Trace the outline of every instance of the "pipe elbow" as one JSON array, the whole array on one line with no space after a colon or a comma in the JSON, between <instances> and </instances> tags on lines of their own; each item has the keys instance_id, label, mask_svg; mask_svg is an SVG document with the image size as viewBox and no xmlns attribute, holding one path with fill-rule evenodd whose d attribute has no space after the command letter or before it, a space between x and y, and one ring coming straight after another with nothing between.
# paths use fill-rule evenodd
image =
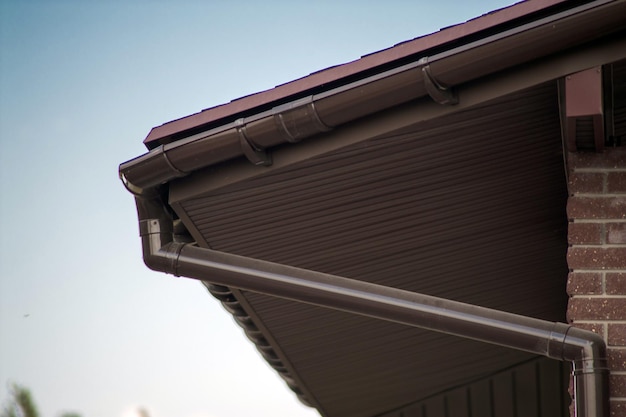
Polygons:
<instances>
[{"instance_id":1,"label":"pipe elbow","mask_svg":"<svg viewBox=\"0 0 626 417\"><path fill-rule=\"evenodd\" d=\"M155 271L168 273L178 276L177 269L179 255L184 244L173 241L172 223L164 221L161 219L146 219L140 221L140 233L142 240L144 264L150 269Z\"/></svg>"},{"instance_id":2,"label":"pipe elbow","mask_svg":"<svg viewBox=\"0 0 626 417\"><path fill-rule=\"evenodd\" d=\"M179 276L178 271L178 261L181 250L184 244L172 242L156 250L152 248L148 248L148 250L144 250L143 260L145 265L150 269L154 271L167 273L172 275Z\"/></svg>"},{"instance_id":3,"label":"pipe elbow","mask_svg":"<svg viewBox=\"0 0 626 417\"><path fill-rule=\"evenodd\" d=\"M163 261L163 257L158 250L154 251L150 247L146 248L144 244L143 257L143 261L146 267L147 267L151 270L158 272L166 272L166 265Z\"/></svg>"},{"instance_id":4,"label":"pipe elbow","mask_svg":"<svg viewBox=\"0 0 626 417\"><path fill-rule=\"evenodd\" d=\"M573 365L572 374L574 381L574 393L575 415L583 417L604 417L609 415L609 370L607 362L606 346L603 338L592 332L570 326L564 340L564 359L571 361Z\"/></svg>"},{"instance_id":5,"label":"pipe elbow","mask_svg":"<svg viewBox=\"0 0 626 417\"><path fill-rule=\"evenodd\" d=\"M564 360L568 360L574 362L587 361L591 360L596 361L603 361L606 367L606 344L601 336L590 331L574 327L570 327L567 332L564 341L564 347L563 354Z\"/></svg>"},{"instance_id":6,"label":"pipe elbow","mask_svg":"<svg viewBox=\"0 0 626 417\"><path fill-rule=\"evenodd\" d=\"M159 272L164 272L178 276L177 272L179 255L182 248L185 244L174 239L175 228L172 216L165 208L163 201L162 190L154 188L146 190L145 195L136 195L135 198L139 222L139 231L142 242L143 262L150 269Z\"/></svg>"}]
</instances>

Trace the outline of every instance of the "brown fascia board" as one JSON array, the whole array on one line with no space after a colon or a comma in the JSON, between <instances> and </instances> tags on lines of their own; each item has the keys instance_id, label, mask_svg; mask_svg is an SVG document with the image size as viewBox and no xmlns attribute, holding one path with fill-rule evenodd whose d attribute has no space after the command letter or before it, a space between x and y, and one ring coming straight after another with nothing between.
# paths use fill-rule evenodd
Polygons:
<instances>
[{"instance_id":1,"label":"brown fascia board","mask_svg":"<svg viewBox=\"0 0 626 417\"><path fill-rule=\"evenodd\" d=\"M367 74L375 69L420 54L458 42L465 38L471 38L484 31L493 30L500 26L543 11L557 5L568 2L562 0L528 0L489 13L464 23L445 28L437 32L398 44L390 48L364 56L360 59L313 73L305 77L280 85L272 89L243 97L164 124L153 128L145 139L144 144L150 149L180 138L182 132L197 133L197 129L205 129L225 119L229 120L257 110L264 110L269 106L307 94L323 86L335 85L342 80L357 78L359 74ZM578 5L582 2L570 2Z\"/></svg>"}]
</instances>

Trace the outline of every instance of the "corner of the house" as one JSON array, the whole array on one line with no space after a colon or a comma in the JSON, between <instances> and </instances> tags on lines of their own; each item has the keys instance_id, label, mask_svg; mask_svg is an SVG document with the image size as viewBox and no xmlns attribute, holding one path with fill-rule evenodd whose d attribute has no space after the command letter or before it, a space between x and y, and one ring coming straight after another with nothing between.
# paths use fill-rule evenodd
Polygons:
<instances>
[{"instance_id":1,"label":"corner of the house","mask_svg":"<svg viewBox=\"0 0 626 417\"><path fill-rule=\"evenodd\" d=\"M585 152L567 152L569 198L567 204L568 228L568 246L567 260L569 268L567 287L569 298L567 318L575 326L601 334L607 345L608 356L611 417L626 417L626 147L607 148L601 153Z\"/></svg>"}]
</instances>

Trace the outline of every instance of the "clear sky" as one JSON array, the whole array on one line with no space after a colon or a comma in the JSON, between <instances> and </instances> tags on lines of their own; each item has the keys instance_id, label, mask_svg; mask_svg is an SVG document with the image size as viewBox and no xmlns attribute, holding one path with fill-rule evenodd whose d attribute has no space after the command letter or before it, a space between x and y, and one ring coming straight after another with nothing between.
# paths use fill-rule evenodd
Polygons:
<instances>
[{"instance_id":1,"label":"clear sky","mask_svg":"<svg viewBox=\"0 0 626 417\"><path fill-rule=\"evenodd\" d=\"M465 1L461 0L331 1L74 0L0 0L0 402L6 403L8 382L16 382L30 388L43 417L56 417L61 411L74 410L86 417L131 417L133 407L144 406L152 417L316 416L316 411L303 406L263 360L228 313L196 282L149 271L142 263L134 201L117 178L117 165L145 152L142 142L151 127L253 93L474 17L509 4L510 0Z\"/></svg>"}]
</instances>

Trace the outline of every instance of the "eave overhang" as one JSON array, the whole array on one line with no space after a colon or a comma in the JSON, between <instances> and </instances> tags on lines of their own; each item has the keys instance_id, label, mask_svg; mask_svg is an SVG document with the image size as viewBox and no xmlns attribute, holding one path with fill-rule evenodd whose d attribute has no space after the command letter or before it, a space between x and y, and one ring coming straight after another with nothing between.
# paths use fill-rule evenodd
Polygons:
<instances>
[{"instance_id":1,"label":"eave overhang","mask_svg":"<svg viewBox=\"0 0 626 417\"><path fill-rule=\"evenodd\" d=\"M620 1L609 2L601 0L582 5L542 19L435 54L416 57L415 61L321 92L300 98L245 117L238 113L232 115L235 119L229 122L158 147L141 156L121 165L120 172L125 183L135 191L156 186L214 164L244 156L256 165L268 165L272 163L268 151L282 144L301 141L378 112L429 97L429 85L434 81L454 93L459 103L451 112L477 103L470 97L461 97L462 87L500 78L506 81L515 78L515 73L522 73L520 83L495 93L499 96L585 69L622 59L626 40L623 18L626 13L626 2ZM533 69L544 72L537 75Z\"/></svg>"},{"instance_id":2,"label":"eave overhang","mask_svg":"<svg viewBox=\"0 0 626 417\"><path fill-rule=\"evenodd\" d=\"M626 1L596 1L534 9L527 19L483 35L425 55L410 53L410 60L393 60L358 74L366 76L340 78L327 89L305 89L296 94L275 95L259 106L235 107L211 121L194 116L160 130L159 147L120 166L120 175L127 188L140 198L158 198L188 236L177 240L195 241L199 246L285 264L451 298L550 320L562 320L563 300L549 302L565 285L557 280L546 284L546 278L564 275L563 261L553 261L565 249L559 210L565 197L556 81L564 76L626 58ZM348 371L360 367L401 391L389 375L389 362L367 363L365 357L353 356L354 364L335 362L336 351L307 351L306 345L339 337L332 329L346 333L345 345L356 339L366 353L381 352L407 360L418 344L425 347L429 356L442 346L456 346L483 367L479 372L459 357L450 359L450 367L464 377L456 380L445 371L434 391L422 391L431 396L451 383L467 383L526 360L530 357L453 341L324 312L240 289L206 284L239 321L267 359L297 392L325 415L363 415L365 409L379 414L409 403L412 390L366 398L361 409L352 410L343 385L322 384L328 377L313 367L322 362ZM466 287L458 273L464 269L472 278L487 271L508 277L494 293L493 277L475 281L476 288ZM519 301L503 294L527 273L538 275L519 290ZM394 341L391 351L366 337L377 333ZM443 260L446 249L455 255L448 265L440 266L418 258ZM547 297L529 309L524 306L537 290ZM423 282L411 281L415 268L428 271ZM354 381L354 389L364 392L369 387L365 381ZM424 381L415 381L415 390L424 389ZM528 256L516 254L515 245ZM334 240L342 245L326 246Z\"/></svg>"},{"instance_id":3,"label":"eave overhang","mask_svg":"<svg viewBox=\"0 0 626 417\"><path fill-rule=\"evenodd\" d=\"M391 66L398 66L405 62L415 61L415 57L420 57L451 49L456 46L469 43L473 39L481 39L486 37L486 33L502 32L506 28L521 26L524 22L528 22L571 8L564 0L533 0L520 2L512 6L497 10L464 23L445 28L435 33L404 42L387 49L366 55L355 61L316 72L304 77L278 86L272 89L240 98L226 104L210 108L194 114L164 124L152 129L144 142L151 149L161 144L172 142L199 130L205 130L217 124L223 124L235 115L243 117L256 113L283 103L309 95L313 92L327 89L331 86L344 85L351 81L364 78L369 74L378 73Z\"/></svg>"}]
</instances>

